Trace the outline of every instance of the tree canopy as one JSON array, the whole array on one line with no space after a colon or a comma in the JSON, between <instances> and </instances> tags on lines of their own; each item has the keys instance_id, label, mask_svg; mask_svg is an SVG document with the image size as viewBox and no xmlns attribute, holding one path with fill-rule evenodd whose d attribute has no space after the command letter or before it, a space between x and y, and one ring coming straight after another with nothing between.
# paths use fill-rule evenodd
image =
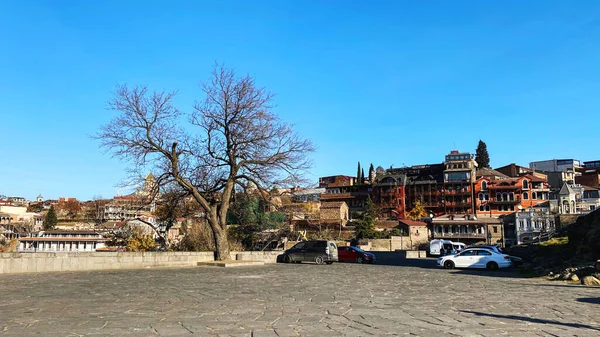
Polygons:
<instances>
[{"instance_id":1,"label":"tree canopy","mask_svg":"<svg viewBox=\"0 0 600 337\"><path fill-rule=\"evenodd\" d=\"M215 249L215 260L229 259L229 248L226 229L226 220L235 187L246 188L250 186L263 192L275 186L293 186L300 183L311 163L307 155L314 150L312 143L298 135L289 124L282 121L273 111L273 94L265 89L256 86L254 78L248 75L239 77L230 69L216 65L208 81L202 84L203 99L196 103L190 113L185 114L174 106L175 92L156 91L151 93L146 86L118 86L109 102L109 107L119 114L95 134L101 145L115 156L128 161L131 165L133 174L141 177L149 170L155 174L157 188L174 183L191 196L202 210L214 235Z\"/></svg>"}]
</instances>

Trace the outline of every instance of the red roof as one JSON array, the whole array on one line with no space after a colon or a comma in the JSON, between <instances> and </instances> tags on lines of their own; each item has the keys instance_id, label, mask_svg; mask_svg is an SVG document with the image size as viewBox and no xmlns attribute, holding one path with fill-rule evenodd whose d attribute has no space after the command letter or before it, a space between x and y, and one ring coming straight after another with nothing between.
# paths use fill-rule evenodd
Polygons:
<instances>
[{"instance_id":1,"label":"red roof","mask_svg":"<svg viewBox=\"0 0 600 337\"><path fill-rule=\"evenodd\" d=\"M409 219L402 219L401 218L400 223L404 224L408 226L422 226L424 227L428 225L424 222L411 220Z\"/></svg>"}]
</instances>

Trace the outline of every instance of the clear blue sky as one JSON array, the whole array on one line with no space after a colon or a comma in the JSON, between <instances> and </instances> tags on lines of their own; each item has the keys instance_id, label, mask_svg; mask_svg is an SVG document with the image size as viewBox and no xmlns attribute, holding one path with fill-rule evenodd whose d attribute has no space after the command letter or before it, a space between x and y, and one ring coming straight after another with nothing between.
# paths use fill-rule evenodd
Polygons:
<instances>
[{"instance_id":1,"label":"clear blue sky","mask_svg":"<svg viewBox=\"0 0 600 337\"><path fill-rule=\"evenodd\" d=\"M2 133L0 176L0 194L34 199L40 192L45 198L72 197L87 201L97 194L107 198L117 194L116 186L125 176L126 163L110 158L90 136L114 114L104 108L115 84L146 84L155 89L180 90L177 99L180 109L189 110L194 101L201 98L198 83L206 79L215 60L256 77L258 83L276 93L277 113L318 146L311 178L339 174L355 175L358 160L366 169L370 163L386 167L441 162L449 150L474 151L480 138L487 143L493 167L515 162L526 166L531 161L556 158L599 159L600 85L600 1L377 1L258 1L59 1L4 0L0 2L0 118Z\"/></svg>"}]
</instances>

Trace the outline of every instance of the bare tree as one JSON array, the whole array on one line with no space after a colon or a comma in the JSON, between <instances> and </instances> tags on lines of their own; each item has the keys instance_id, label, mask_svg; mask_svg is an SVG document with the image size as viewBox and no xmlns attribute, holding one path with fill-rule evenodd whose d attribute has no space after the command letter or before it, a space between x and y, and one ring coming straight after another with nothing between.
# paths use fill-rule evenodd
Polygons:
<instances>
[{"instance_id":1,"label":"bare tree","mask_svg":"<svg viewBox=\"0 0 600 337\"><path fill-rule=\"evenodd\" d=\"M119 86L109 102L110 109L120 112L118 116L102 127L96 138L115 156L129 161L140 170L149 169L157 175L157 186L175 182L190 195L204 211L214 237L216 261L229 259L229 246L226 229L226 217L235 186L254 186L264 194L271 187L296 185L311 164L306 155L314 150L313 144L293 131L292 126L280 120L272 111L273 94L256 86L253 78L249 76L237 77L232 70L216 65L208 82L203 83L204 100L196 103L192 112L187 116L190 124L182 124L183 115L173 104L174 92L159 92L149 93L147 87L135 87Z\"/></svg>"}]
</instances>

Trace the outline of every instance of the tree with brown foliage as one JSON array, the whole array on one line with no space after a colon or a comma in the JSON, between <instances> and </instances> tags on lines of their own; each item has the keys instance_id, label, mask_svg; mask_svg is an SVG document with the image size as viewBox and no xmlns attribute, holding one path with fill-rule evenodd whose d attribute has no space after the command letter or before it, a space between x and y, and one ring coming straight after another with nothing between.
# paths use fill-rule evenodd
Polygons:
<instances>
[{"instance_id":1,"label":"tree with brown foliage","mask_svg":"<svg viewBox=\"0 0 600 337\"><path fill-rule=\"evenodd\" d=\"M246 186L250 184L263 191L276 186L293 186L300 183L302 173L311 166L306 155L314 150L312 143L302 138L288 125L272 112L273 94L263 88L257 87L253 78L247 75L238 78L232 70L216 65L209 81L202 84L205 99L195 104L193 111L188 115L189 125L182 125L182 112L173 105L175 92L149 92L146 87L118 86L109 104L110 108L120 114L102 128L96 136L102 145L117 157L130 161L133 167L151 171L156 174L156 186L175 183L185 190L204 211L214 237L216 260L228 259L230 255L226 227L226 219L235 185ZM135 172L140 177L142 172Z\"/></svg>"}]
</instances>

